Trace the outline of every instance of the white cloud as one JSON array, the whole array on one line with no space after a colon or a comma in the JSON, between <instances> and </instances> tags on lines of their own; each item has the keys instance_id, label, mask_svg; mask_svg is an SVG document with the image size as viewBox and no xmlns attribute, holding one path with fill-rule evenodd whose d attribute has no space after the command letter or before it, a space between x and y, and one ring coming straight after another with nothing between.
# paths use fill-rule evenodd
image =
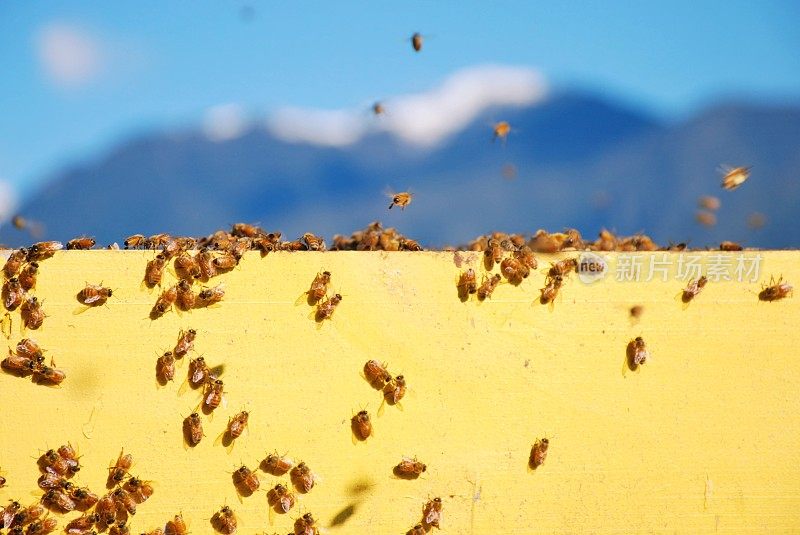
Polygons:
<instances>
[{"instance_id":1,"label":"white cloud","mask_svg":"<svg viewBox=\"0 0 800 535\"><path fill-rule=\"evenodd\" d=\"M0 222L6 221L11 218L18 205L18 201L16 192L9 182L0 179Z\"/></svg>"},{"instance_id":2,"label":"white cloud","mask_svg":"<svg viewBox=\"0 0 800 535\"><path fill-rule=\"evenodd\" d=\"M94 80L101 72L105 64L102 43L84 30L75 26L64 23L51 23L40 30L37 36L36 43L40 61L46 75L56 84L65 87L77 87L85 85Z\"/></svg>"},{"instance_id":3,"label":"white cloud","mask_svg":"<svg viewBox=\"0 0 800 535\"><path fill-rule=\"evenodd\" d=\"M394 97L383 101L387 112L378 119L367 117L364 110L326 110L295 108L281 108L269 118L268 127L274 135L288 141L330 146L346 146L356 142L368 131L386 131L409 143L422 146L434 146L462 129L488 107L501 105L522 106L540 101L546 94L546 84L539 72L531 68L490 65L462 69L449 76L441 85L427 92Z\"/></svg>"},{"instance_id":4,"label":"white cloud","mask_svg":"<svg viewBox=\"0 0 800 535\"><path fill-rule=\"evenodd\" d=\"M243 134L247 126L247 122L242 109L238 104L224 104L210 108L205 117L203 128L204 132L209 139L217 142L229 140L237 138Z\"/></svg>"}]
</instances>

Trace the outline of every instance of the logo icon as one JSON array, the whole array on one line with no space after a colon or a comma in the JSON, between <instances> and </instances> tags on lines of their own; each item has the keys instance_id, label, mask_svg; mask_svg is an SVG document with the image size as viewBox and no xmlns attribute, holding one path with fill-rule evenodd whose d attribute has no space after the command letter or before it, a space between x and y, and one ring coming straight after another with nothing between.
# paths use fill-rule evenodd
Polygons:
<instances>
[{"instance_id":1,"label":"logo icon","mask_svg":"<svg viewBox=\"0 0 800 535\"><path fill-rule=\"evenodd\" d=\"M586 284L590 284L602 280L607 276L608 270L608 265L605 259L601 256L593 252L582 252L578 258L578 263L576 270L579 279Z\"/></svg>"}]
</instances>

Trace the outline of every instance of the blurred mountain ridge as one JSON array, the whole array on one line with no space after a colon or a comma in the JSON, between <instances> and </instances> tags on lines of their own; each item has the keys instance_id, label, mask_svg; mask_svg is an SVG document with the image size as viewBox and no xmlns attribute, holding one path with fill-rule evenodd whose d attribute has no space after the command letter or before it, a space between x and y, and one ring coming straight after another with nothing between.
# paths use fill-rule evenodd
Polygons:
<instances>
[{"instance_id":1,"label":"blurred mountain ridge","mask_svg":"<svg viewBox=\"0 0 800 535\"><path fill-rule=\"evenodd\" d=\"M688 240L692 246L712 245L726 238L759 247L800 247L800 147L800 107L734 102L710 107L679 123L666 123L628 106L586 92L560 92L533 106L489 108L464 129L436 147L423 149L405 144L385 132L369 134L351 146L334 148L280 141L263 128L253 128L234 140L215 142L204 136L201 129L143 135L117 146L102 157L54 173L43 190L22 207L21 214L46 225L46 238L64 240L83 234L97 237L99 243L121 242L128 234L166 232L201 236L239 221L255 223L293 238L308 230L326 236L348 234L376 219L429 246L455 245L492 230L529 233L541 228L556 230L573 226L592 239L603 226L625 235L643 231L659 242ZM733 193L720 189L719 164L754 166L751 179ZM715 228L702 228L694 221L699 195L716 195L723 201ZM388 211L387 190L415 192L414 202L406 209ZM0 242L15 245L31 241L30 237L7 226L0 231ZM506 119L513 127L506 141L492 141L491 122ZM759 232L747 228L746 219L752 212L765 213L768 224Z\"/></svg>"}]
</instances>

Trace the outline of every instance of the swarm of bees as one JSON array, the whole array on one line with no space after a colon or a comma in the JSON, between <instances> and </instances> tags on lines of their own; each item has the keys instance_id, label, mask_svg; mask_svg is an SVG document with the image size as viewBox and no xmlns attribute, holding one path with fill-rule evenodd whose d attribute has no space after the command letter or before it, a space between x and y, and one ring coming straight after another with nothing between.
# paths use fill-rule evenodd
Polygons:
<instances>
[{"instance_id":1,"label":"swarm of bees","mask_svg":"<svg viewBox=\"0 0 800 535\"><path fill-rule=\"evenodd\" d=\"M375 221L362 230L353 233L350 238L345 237L341 235L335 235L333 238L332 250L348 250L371 251L379 250L386 251L419 251L423 249L418 242L402 235L393 228L384 228L380 222Z\"/></svg>"},{"instance_id":2,"label":"swarm of bees","mask_svg":"<svg viewBox=\"0 0 800 535\"><path fill-rule=\"evenodd\" d=\"M64 247L59 241L36 242L28 248L22 248L12 251L3 267L3 274L5 278L2 289L3 304L8 311L13 311L19 308L23 327L35 330L41 327L46 316L41 304L37 297L29 293L35 288L40 266L40 262L53 256L56 252Z\"/></svg>"}]
</instances>

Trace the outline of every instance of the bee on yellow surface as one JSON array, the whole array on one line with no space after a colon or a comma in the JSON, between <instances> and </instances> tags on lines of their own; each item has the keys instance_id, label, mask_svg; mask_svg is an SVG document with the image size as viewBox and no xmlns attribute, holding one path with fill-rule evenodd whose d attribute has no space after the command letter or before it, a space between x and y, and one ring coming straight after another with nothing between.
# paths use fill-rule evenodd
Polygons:
<instances>
[{"instance_id":1,"label":"bee on yellow surface","mask_svg":"<svg viewBox=\"0 0 800 535\"><path fill-rule=\"evenodd\" d=\"M183 432L184 430L184 436L188 444L193 447L200 443L204 435L201 418L197 412L194 412L184 419Z\"/></svg>"},{"instance_id":2,"label":"bee on yellow surface","mask_svg":"<svg viewBox=\"0 0 800 535\"><path fill-rule=\"evenodd\" d=\"M339 293L323 301L317 305L315 316L316 322L321 322L326 319L330 319L336 308L343 298Z\"/></svg>"},{"instance_id":3,"label":"bee on yellow surface","mask_svg":"<svg viewBox=\"0 0 800 535\"><path fill-rule=\"evenodd\" d=\"M681 299L684 303L688 303L694 299L701 291L707 283L708 281L707 277L703 276L695 280L690 281L686 288L683 290Z\"/></svg>"},{"instance_id":4,"label":"bee on yellow surface","mask_svg":"<svg viewBox=\"0 0 800 535\"><path fill-rule=\"evenodd\" d=\"M269 490L268 495L268 504L278 513L284 514L290 511L296 502L294 494L285 486L279 483Z\"/></svg>"},{"instance_id":5,"label":"bee on yellow surface","mask_svg":"<svg viewBox=\"0 0 800 535\"><path fill-rule=\"evenodd\" d=\"M187 331L181 330L179 334L179 337L173 352L176 358L181 358L193 349L194 341L197 333L195 329L188 329Z\"/></svg>"},{"instance_id":6,"label":"bee on yellow surface","mask_svg":"<svg viewBox=\"0 0 800 535\"><path fill-rule=\"evenodd\" d=\"M214 514L211 520L212 526L219 532L225 535L231 535L236 532L238 524L237 517L231 508L227 505L222 507L219 511Z\"/></svg>"},{"instance_id":7,"label":"bee on yellow surface","mask_svg":"<svg viewBox=\"0 0 800 535\"><path fill-rule=\"evenodd\" d=\"M160 317L168 311L176 301L178 296L177 286L173 285L162 293L157 300L151 312L151 316L155 318Z\"/></svg>"},{"instance_id":8,"label":"bee on yellow surface","mask_svg":"<svg viewBox=\"0 0 800 535\"><path fill-rule=\"evenodd\" d=\"M167 522L165 526L164 535L188 535L188 529L186 523L181 514L175 515L173 520Z\"/></svg>"},{"instance_id":9,"label":"bee on yellow surface","mask_svg":"<svg viewBox=\"0 0 800 535\"><path fill-rule=\"evenodd\" d=\"M627 354L629 363L629 367L635 370L639 366L645 364L649 357L649 353L643 338L640 336L629 342L627 349Z\"/></svg>"},{"instance_id":10,"label":"bee on yellow surface","mask_svg":"<svg viewBox=\"0 0 800 535\"><path fill-rule=\"evenodd\" d=\"M203 289L198 295L198 300L196 304L197 307L207 307L219 302L224 298L225 292L223 285L221 284L214 287Z\"/></svg>"},{"instance_id":11,"label":"bee on yellow surface","mask_svg":"<svg viewBox=\"0 0 800 535\"><path fill-rule=\"evenodd\" d=\"M151 288L161 283L162 277L167 264L167 258L162 253L158 253L154 259L148 262L145 271L144 281L147 286Z\"/></svg>"},{"instance_id":12,"label":"bee on yellow surface","mask_svg":"<svg viewBox=\"0 0 800 535\"><path fill-rule=\"evenodd\" d=\"M302 493L308 493L313 488L316 481L316 476L311 471L305 462L301 462L290 470L290 477L297 490Z\"/></svg>"},{"instance_id":13,"label":"bee on yellow surface","mask_svg":"<svg viewBox=\"0 0 800 535\"><path fill-rule=\"evenodd\" d=\"M92 238L83 236L71 240L67 242L66 248L69 250L84 250L91 249L97 242Z\"/></svg>"},{"instance_id":14,"label":"bee on yellow surface","mask_svg":"<svg viewBox=\"0 0 800 535\"><path fill-rule=\"evenodd\" d=\"M121 451L113 466L109 467L109 474L107 484L109 488L119 484L124 480L133 464L133 456L130 454L124 454L124 450Z\"/></svg>"},{"instance_id":15,"label":"bee on yellow surface","mask_svg":"<svg viewBox=\"0 0 800 535\"><path fill-rule=\"evenodd\" d=\"M396 476L405 479L417 479L427 468L425 464L414 458L403 457L400 463L394 467L393 471Z\"/></svg>"},{"instance_id":16,"label":"bee on yellow surface","mask_svg":"<svg viewBox=\"0 0 800 535\"><path fill-rule=\"evenodd\" d=\"M157 379L161 384L165 384L169 381L173 381L175 374L175 359L173 354L171 351L167 351L157 359L156 368L156 373Z\"/></svg>"},{"instance_id":17,"label":"bee on yellow surface","mask_svg":"<svg viewBox=\"0 0 800 535\"><path fill-rule=\"evenodd\" d=\"M745 182L750 176L751 167L731 167L723 164L720 168L720 172L723 176L722 181L722 187L727 190L735 190Z\"/></svg>"},{"instance_id":18,"label":"bee on yellow surface","mask_svg":"<svg viewBox=\"0 0 800 535\"><path fill-rule=\"evenodd\" d=\"M185 311L191 310L195 307L197 296L192 289L191 282L186 279L181 279L177 286L176 303L179 309Z\"/></svg>"},{"instance_id":19,"label":"bee on yellow surface","mask_svg":"<svg viewBox=\"0 0 800 535\"><path fill-rule=\"evenodd\" d=\"M152 483L148 481L144 481L136 477L131 477L125 483L124 488L131 496L134 501L138 504L141 504L151 497L154 492L154 489Z\"/></svg>"},{"instance_id":20,"label":"bee on yellow surface","mask_svg":"<svg viewBox=\"0 0 800 535\"><path fill-rule=\"evenodd\" d=\"M8 258L3 269L4 273L7 278L11 278L18 273L27 258L28 252L24 247L13 251Z\"/></svg>"},{"instance_id":21,"label":"bee on yellow surface","mask_svg":"<svg viewBox=\"0 0 800 535\"><path fill-rule=\"evenodd\" d=\"M457 282L457 287L459 298L463 300L467 299L469 294L473 294L477 292L477 284L476 275L474 269L469 268L461 273Z\"/></svg>"},{"instance_id":22,"label":"bee on yellow surface","mask_svg":"<svg viewBox=\"0 0 800 535\"><path fill-rule=\"evenodd\" d=\"M243 411L233 416L228 423L227 432L231 439L236 439L240 437L248 425L249 416L249 412L245 411Z\"/></svg>"},{"instance_id":23,"label":"bee on yellow surface","mask_svg":"<svg viewBox=\"0 0 800 535\"><path fill-rule=\"evenodd\" d=\"M775 281L771 277L769 284L764 286L762 290L758 295L760 300L770 302L779 300L787 297L791 295L793 291L793 285L783 281L782 277Z\"/></svg>"},{"instance_id":24,"label":"bee on yellow surface","mask_svg":"<svg viewBox=\"0 0 800 535\"><path fill-rule=\"evenodd\" d=\"M261 463L262 469L266 472L275 476L282 476L294 467L294 462L286 456L282 456L275 452L268 455Z\"/></svg>"},{"instance_id":25,"label":"bee on yellow surface","mask_svg":"<svg viewBox=\"0 0 800 535\"><path fill-rule=\"evenodd\" d=\"M529 465L532 469L536 469L544 463L546 459L549 446L549 438L543 438L541 439L537 439L532 447L529 459Z\"/></svg>"},{"instance_id":26,"label":"bee on yellow surface","mask_svg":"<svg viewBox=\"0 0 800 535\"><path fill-rule=\"evenodd\" d=\"M405 395L407 386L403 375L399 375L394 378L389 380L383 387L383 392L384 400L390 405L395 405L400 402Z\"/></svg>"},{"instance_id":27,"label":"bee on yellow surface","mask_svg":"<svg viewBox=\"0 0 800 535\"><path fill-rule=\"evenodd\" d=\"M552 303L556 298L560 289L563 285L563 278L560 274L553 277L547 277L545 287L540 290L540 303L545 304Z\"/></svg>"},{"instance_id":28,"label":"bee on yellow surface","mask_svg":"<svg viewBox=\"0 0 800 535\"><path fill-rule=\"evenodd\" d=\"M316 521L310 512L295 520L294 527L294 535L319 535L319 529L316 525Z\"/></svg>"},{"instance_id":29,"label":"bee on yellow surface","mask_svg":"<svg viewBox=\"0 0 800 535\"><path fill-rule=\"evenodd\" d=\"M391 376L386 368L386 364L384 362L383 364L376 360L368 360L364 366L364 376L373 388L378 389L382 389L387 382L391 380Z\"/></svg>"},{"instance_id":30,"label":"bee on yellow surface","mask_svg":"<svg viewBox=\"0 0 800 535\"><path fill-rule=\"evenodd\" d=\"M321 273L318 273L312 282L310 288L306 293L308 295L308 299L313 305L325 297L329 285L331 280L331 272L325 271Z\"/></svg>"},{"instance_id":31,"label":"bee on yellow surface","mask_svg":"<svg viewBox=\"0 0 800 535\"><path fill-rule=\"evenodd\" d=\"M372 424L368 413L366 410L362 410L351 418L351 428L354 435L358 440L363 441L367 439L372 433Z\"/></svg>"},{"instance_id":32,"label":"bee on yellow surface","mask_svg":"<svg viewBox=\"0 0 800 535\"><path fill-rule=\"evenodd\" d=\"M24 301L20 309L24 327L32 329L38 329L42 324L46 316L37 297L33 296Z\"/></svg>"},{"instance_id":33,"label":"bee on yellow surface","mask_svg":"<svg viewBox=\"0 0 800 535\"><path fill-rule=\"evenodd\" d=\"M101 285L96 285L88 284L78 293L77 297L78 301L85 305L92 306L100 306L106 303L107 299L112 296L112 289Z\"/></svg>"},{"instance_id":34,"label":"bee on yellow surface","mask_svg":"<svg viewBox=\"0 0 800 535\"><path fill-rule=\"evenodd\" d=\"M257 473L246 466L242 465L232 473L232 479L238 493L246 497L251 495L260 488L260 481Z\"/></svg>"},{"instance_id":35,"label":"bee on yellow surface","mask_svg":"<svg viewBox=\"0 0 800 535\"><path fill-rule=\"evenodd\" d=\"M223 399L223 391L224 385L223 381L218 379L211 381L209 376L209 381L206 383L203 400L203 404L207 411L212 411L219 407Z\"/></svg>"},{"instance_id":36,"label":"bee on yellow surface","mask_svg":"<svg viewBox=\"0 0 800 535\"><path fill-rule=\"evenodd\" d=\"M442 512L443 506L441 498L436 497L424 504L422 522L427 531L433 526L434 527L440 528L440 523L442 516Z\"/></svg>"},{"instance_id":37,"label":"bee on yellow surface","mask_svg":"<svg viewBox=\"0 0 800 535\"><path fill-rule=\"evenodd\" d=\"M20 283L18 277L12 277L4 282L2 289L2 295L5 308L12 311L19 307L24 302L25 296L25 292Z\"/></svg>"},{"instance_id":38,"label":"bee on yellow surface","mask_svg":"<svg viewBox=\"0 0 800 535\"><path fill-rule=\"evenodd\" d=\"M19 274L18 277L19 282L23 290L28 291L34 288L36 284L39 265L37 262L31 262L24 267Z\"/></svg>"},{"instance_id":39,"label":"bee on yellow surface","mask_svg":"<svg viewBox=\"0 0 800 535\"><path fill-rule=\"evenodd\" d=\"M402 210L411 203L414 194L410 192L402 192L398 193L392 194L389 195L392 200L388 208L390 209L394 206L398 206Z\"/></svg>"}]
</instances>

